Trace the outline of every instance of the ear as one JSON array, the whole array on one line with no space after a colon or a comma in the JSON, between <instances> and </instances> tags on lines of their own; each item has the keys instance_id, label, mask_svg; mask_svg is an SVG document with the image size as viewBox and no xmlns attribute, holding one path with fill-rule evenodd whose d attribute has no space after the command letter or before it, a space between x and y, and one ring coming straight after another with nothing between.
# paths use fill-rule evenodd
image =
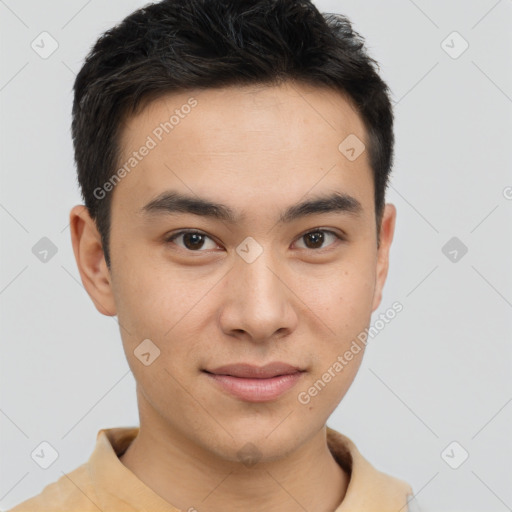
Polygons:
<instances>
[{"instance_id":1,"label":"ear","mask_svg":"<svg viewBox=\"0 0 512 512\"><path fill-rule=\"evenodd\" d=\"M377 255L377 260L376 283L373 300L372 312L378 308L381 302L383 288L387 277L389 265L389 257L390 247L393 239L396 217L396 209L394 205L389 203L385 205L381 223L380 238L380 244Z\"/></svg>"},{"instance_id":2,"label":"ear","mask_svg":"<svg viewBox=\"0 0 512 512\"><path fill-rule=\"evenodd\" d=\"M100 235L94 221L90 216L87 208L83 205L77 205L70 211L70 227L73 250L82 282L86 290L98 311L107 316L114 316L116 311L110 273L105 260Z\"/></svg>"}]
</instances>

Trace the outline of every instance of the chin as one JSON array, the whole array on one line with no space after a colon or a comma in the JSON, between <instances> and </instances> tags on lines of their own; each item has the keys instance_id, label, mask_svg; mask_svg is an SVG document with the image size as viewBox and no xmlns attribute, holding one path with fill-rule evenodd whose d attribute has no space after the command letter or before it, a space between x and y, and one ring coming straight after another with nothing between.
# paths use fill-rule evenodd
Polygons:
<instances>
[{"instance_id":1,"label":"chin","mask_svg":"<svg viewBox=\"0 0 512 512\"><path fill-rule=\"evenodd\" d=\"M311 423L299 422L294 424L291 420L294 413L290 413L290 418L285 419L292 409L288 409L279 419L271 418L265 420L252 417L243 419L247 421L240 422L236 425L223 424L229 434L224 431L218 433L218 443L209 449L217 456L226 460L243 463L247 466L253 465L254 462L270 462L282 459L298 448L312 435L318 430Z\"/></svg>"}]
</instances>

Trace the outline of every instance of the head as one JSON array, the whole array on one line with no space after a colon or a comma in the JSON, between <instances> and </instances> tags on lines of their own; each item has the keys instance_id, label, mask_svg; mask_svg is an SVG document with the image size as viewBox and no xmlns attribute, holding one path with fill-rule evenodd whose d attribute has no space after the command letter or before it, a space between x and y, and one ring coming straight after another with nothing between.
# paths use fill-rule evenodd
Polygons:
<instances>
[{"instance_id":1,"label":"head","mask_svg":"<svg viewBox=\"0 0 512 512\"><path fill-rule=\"evenodd\" d=\"M141 424L150 422L211 453L235 460L239 449L249 442L260 441L263 457L283 456L320 429L349 388L360 365L364 347L338 372L332 368L368 324L382 297L396 211L384 200L393 154L393 117L387 88L346 17L320 14L310 1L168 0L140 9L98 39L76 79L72 130L79 181L85 204L71 211L72 243L84 285L100 313L118 316L124 349L137 383ZM222 365L245 362L258 366L279 360L302 370L296 385L273 400L248 401L233 396L218 387L208 372ZM300 393L314 385L327 371L332 377L312 401L299 398ZM289 413L285 426L274 428Z\"/></svg>"}]
</instances>

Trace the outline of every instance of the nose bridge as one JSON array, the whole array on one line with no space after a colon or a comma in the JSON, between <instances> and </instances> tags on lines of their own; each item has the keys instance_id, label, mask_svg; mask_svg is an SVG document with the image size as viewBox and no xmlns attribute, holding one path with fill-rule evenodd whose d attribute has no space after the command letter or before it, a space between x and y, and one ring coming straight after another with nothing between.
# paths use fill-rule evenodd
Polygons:
<instances>
[{"instance_id":1,"label":"nose bridge","mask_svg":"<svg viewBox=\"0 0 512 512\"><path fill-rule=\"evenodd\" d=\"M254 339L267 339L279 330L288 330L293 329L296 321L292 306L289 302L290 296L283 281L279 277L279 266L270 249L261 245L253 239L246 239L237 248L237 256L229 278L229 286L228 295L223 316L225 323L224 328L230 330L244 331Z\"/></svg>"},{"instance_id":2,"label":"nose bridge","mask_svg":"<svg viewBox=\"0 0 512 512\"><path fill-rule=\"evenodd\" d=\"M264 246L251 237L247 237L237 248L238 261L236 261L234 270L242 287L242 294L247 304L253 302L265 301L269 304L274 299L278 299L276 293L280 295L282 291L277 289L279 281L274 274L274 270L275 264L271 248L268 246Z\"/></svg>"}]
</instances>

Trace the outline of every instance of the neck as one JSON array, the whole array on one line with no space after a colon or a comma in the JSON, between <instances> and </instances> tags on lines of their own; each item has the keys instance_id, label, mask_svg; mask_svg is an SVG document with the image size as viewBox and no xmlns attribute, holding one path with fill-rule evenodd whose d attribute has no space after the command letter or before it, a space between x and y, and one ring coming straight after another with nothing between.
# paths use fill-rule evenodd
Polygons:
<instances>
[{"instance_id":1,"label":"neck","mask_svg":"<svg viewBox=\"0 0 512 512\"><path fill-rule=\"evenodd\" d=\"M284 458L272 461L259 462L253 466L218 458L210 452L206 452L191 441L168 427L146 428L142 419L139 434L120 458L121 462L152 490L179 510L207 510L211 512L230 510L264 510L268 512L293 512L307 510L319 512L334 512L344 498L349 480L348 475L337 463L328 449L325 426L303 445Z\"/></svg>"}]
</instances>

